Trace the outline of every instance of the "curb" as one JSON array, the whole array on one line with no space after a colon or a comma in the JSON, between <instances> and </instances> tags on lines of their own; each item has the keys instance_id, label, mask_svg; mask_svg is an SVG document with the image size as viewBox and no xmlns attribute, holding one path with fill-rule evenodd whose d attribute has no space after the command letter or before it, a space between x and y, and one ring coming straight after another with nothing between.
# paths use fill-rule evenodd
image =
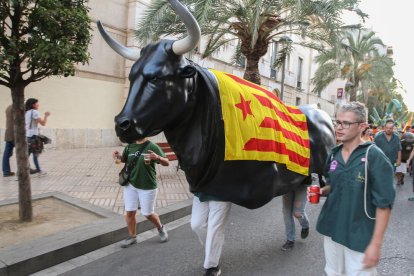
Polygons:
<instances>
[{"instance_id":1,"label":"curb","mask_svg":"<svg viewBox=\"0 0 414 276\"><path fill-rule=\"evenodd\" d=\"M92 223L72 228L67 231L28 241L23 244L13 245L0 249L0 275L27 275L42 270L60 263L77 257L124 239L127 234L125 222L123 216L85 202L58 192L52 192L36 196L33 196L33 200L43 199L52 197L95 214L104 218ZM157 213L165 224L191 214L192 202L192 198L166 207L157 209ZM137 219L138 234L154 228L152 224L141 216ZM0 201L0 205L6 205L18 203L17 199Z\"/></svg>"}]
</instances>

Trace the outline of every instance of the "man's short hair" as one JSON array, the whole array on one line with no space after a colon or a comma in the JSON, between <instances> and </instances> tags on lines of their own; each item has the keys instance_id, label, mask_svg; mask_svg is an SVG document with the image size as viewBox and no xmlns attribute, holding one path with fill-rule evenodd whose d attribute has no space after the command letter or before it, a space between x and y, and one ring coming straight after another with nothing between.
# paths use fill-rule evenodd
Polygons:
<instances>
[{"instance_id":1,"label":"man's short hair","mask_svg":"<svg viewBox=\"0 0 414 276\"><path fill-rule=\"evenodd\" d=\"M356 120L359 122L366 122L367 118L365 107L366 106L362 103L358 102L349 102L351 103L347 103L339 107L337 113L352 112L356 115Z\"/></svg>"},{"instance_id":2,"label":"man's short hair","mask_svg":"<svg viewBox=\"0 0 414 276\"><path fill-rule=\"evenodd\" d=\"M387 119L385 123L385 125L390 124L390 123L394 125L395 123L396 122L392 119Z\"/></svg>"}]
</instances>

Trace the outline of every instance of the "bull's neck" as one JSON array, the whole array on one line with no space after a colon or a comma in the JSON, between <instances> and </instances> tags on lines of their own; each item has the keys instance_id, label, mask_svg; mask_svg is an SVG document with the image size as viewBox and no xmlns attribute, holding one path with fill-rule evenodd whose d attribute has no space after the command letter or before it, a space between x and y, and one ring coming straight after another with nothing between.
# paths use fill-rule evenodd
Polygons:
<instances>
[{"instance_id":1,"label":"bull's neck","mask_svg":"<svg viewBox=\"0 0 414 276\"><path fill-rule=\"evenodd\" d=\"M194 80L193 90L189 96L187 108L183 113L182 117L179 122L172 127L164 131L164 132L169 143L179 158L181 167L185 170L188 167L193 167L205 162L208 157L211 142L217 139L221 128L218 125L221 119L221 110L218 96L217 83L214 77L206 69L196 66L198 73Z\"/></svg>"}]
</instances>

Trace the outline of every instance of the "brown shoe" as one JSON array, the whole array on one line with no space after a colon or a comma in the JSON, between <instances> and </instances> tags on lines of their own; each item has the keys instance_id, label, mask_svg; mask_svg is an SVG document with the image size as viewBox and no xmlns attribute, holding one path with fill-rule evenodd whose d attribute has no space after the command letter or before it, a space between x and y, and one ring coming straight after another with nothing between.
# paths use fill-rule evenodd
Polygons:
<instances>
[{"instance_id":1,"label":"brown shoe","mask_svg":"<svg viewBox=\"0 0 414 276\"><path fill-rule=\"evenodd\" d=\"M38 170L34 169L30 169L30 174L35 174L39 172Z\"/></svg>"}]
</instances>

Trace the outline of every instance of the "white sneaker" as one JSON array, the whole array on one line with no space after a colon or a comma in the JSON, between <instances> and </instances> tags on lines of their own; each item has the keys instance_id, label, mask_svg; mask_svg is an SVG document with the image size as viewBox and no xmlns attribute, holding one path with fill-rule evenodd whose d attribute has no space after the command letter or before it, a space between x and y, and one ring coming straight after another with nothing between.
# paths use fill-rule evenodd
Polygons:
<instances>
[{"instance_id":1,"label":"white sneaker","mask_svg":"<svg viewBox=\"0 0 414 276\"><path fill-rule=\"evenodd\" d=\"M132 237L130 236L126 238L126 239L122 241L121 246L123 248L127 248L132 245L136 243L137 243L137 241L136 237Z\"/></svg>"},{"instance_id":2,"label":"white sneaker","mask_svg":"<svg viewBox=\"0 0 414 276\"><path fill-rule=\"evenodd\" d=\"M164 224L160 230L159 229L160 242L163 243L168 241L168 234L164 226Z\"/></svg>"},{"instance_id":3,"label":"white sneaker","mask_svg":"<svg viewBox=\"0 0 414 276\"><path fill-rule=\"evenodd\" d=\"M47 172L43 171L40 171L39 174L41 176L47 175Z\"/></svg>"}]
</instances>

